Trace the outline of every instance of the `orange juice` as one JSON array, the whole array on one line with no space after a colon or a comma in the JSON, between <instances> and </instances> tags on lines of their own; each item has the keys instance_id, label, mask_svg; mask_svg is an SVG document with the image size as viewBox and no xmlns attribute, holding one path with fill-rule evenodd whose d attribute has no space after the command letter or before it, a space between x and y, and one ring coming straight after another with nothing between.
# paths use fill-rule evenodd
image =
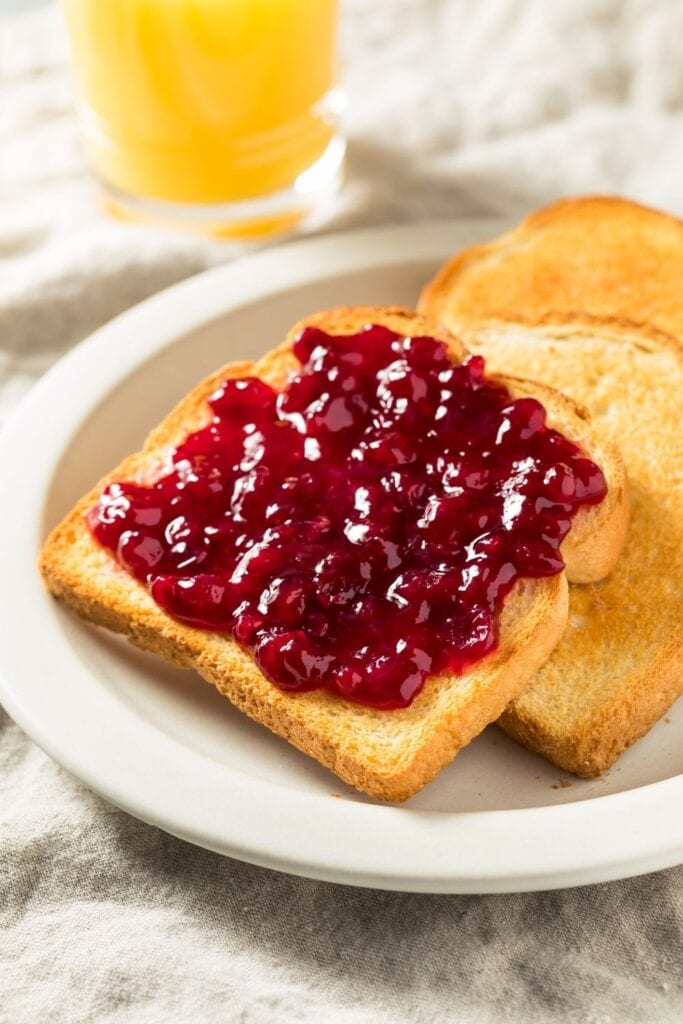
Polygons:
<instances>
[{"instance_id":1,"label":"orange juice","mask_svg":"<svg viewBox=\"0 0 683 1024\"><path fill-rule=\"evenodd\" d=\"M131 196L175 203L214 204L237 203L287 189L326 152L334 135L335 32L338 0L64 0L82 103L86 143L93 164L104 182Z\"/></svg>"}]
</instances>

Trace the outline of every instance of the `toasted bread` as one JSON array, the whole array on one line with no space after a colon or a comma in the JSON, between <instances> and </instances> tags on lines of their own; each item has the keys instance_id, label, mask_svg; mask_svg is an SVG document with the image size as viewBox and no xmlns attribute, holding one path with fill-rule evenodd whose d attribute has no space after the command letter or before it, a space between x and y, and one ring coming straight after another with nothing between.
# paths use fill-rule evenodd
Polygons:
<instances>
[{"instance_id":1,"label":"toasted bread","mask_svg":"<svg viewBox=\"0 0 683 1024\"><path fill-rule=\"evenodd\" d=\"M420 310L455 330L461 325L471 328L490 319L536 323L548 314L571 322L575 311L594 316L641 322L683 340L683 303L680 296L683 279L683 221L617 197L591 197L560 201L531 214L518 227L491 242L463 250L444 265L422 293Z\"/></svg>"},{"instance_id":2,"label":"toasted bread","mask_svg":"<svg viewBox=\"0 0 683 1024\"><path fill-rule=\"evenodd\" d=\"M589 777L603 772L666 711L683 690L683 347L675 338L650 325L627 322L626 313L641 319L645 314L677 331L683 324L683 307L669 274L683 278L683 225L631 204L614 200L582 200L560 203L527 219L517 231L451 261L425 290L420 307L443 321L486 357L489 369L529 375L561 389L582 403L621 448L631 484L633 511L626 548L616 569L607 581L587 587L570 587L570 623L561 643L527 690L508 707L499 724L521 742L567 770ZM663 253L671 245L671 266L652 269L637 263L639 250ZM579 307L618 313L618 318L596 317L577 311ZM555 285L560 312L550 315Z\"/></svg>"},{"instance_id":3,"label":"toasted bread","mask_svg":"<svg viewBox=\"0 0 683 1024\"><path fill-rule=\"evenodd\" d=\"M294 327L283 344L256 364L229 364L198 385L150 436L143 450L129 457L85 496L49 537L41 555L41 569L48 588L85 618L125 635L133 643L182 666L194 668L236 706L364 792L383 799L404 800L420 789L519 694L559 641L567 619L565 573L550 578L519 580L508 597L498 623L498 648L461 677L447 675L431 678L409 708L386 712L350 703L324 690L295 694L283 692L263 677L251 656L228 636L187 627L168 616L141 586L90 535L84 517L110 479L132 479L149 484L161 471L169 452L189 433L204 426L211 415L205 399L225 378L254 374L280 387L296 364L290 348L303 323ZM570 550L578 575L604 570L604 551L609 548L611 563L618 555L626 509L623 467L613 447L595 434L584 411L550 389L512 380L507 382L512 393L534 391L546 405L550 423L578 441L603 468L611 490L601 506L582 508L576 518ZM402 334L430 334L445 341L455 362L462 361L467 349L451 335L405 309L361 308L325 312L307 320L332 333L351 333L369 322L382 323Z\"/></svg>"}]
</instances>

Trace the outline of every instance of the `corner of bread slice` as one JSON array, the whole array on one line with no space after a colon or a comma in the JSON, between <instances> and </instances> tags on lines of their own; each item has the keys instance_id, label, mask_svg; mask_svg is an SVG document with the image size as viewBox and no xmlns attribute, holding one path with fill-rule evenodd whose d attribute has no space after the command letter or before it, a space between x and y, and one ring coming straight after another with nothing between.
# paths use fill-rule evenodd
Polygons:
<instances>
[{"instance_id":1,"label":"corner of bread slice","mask_svg":"<svg viewBox=\"0 0 683 1024\"><path fill-rule=\"evenodd\" d=\"M443 264L421 294L417 309L455 331L497 320L539 322L547 313L568 314L577 309L600 317L621 316L648 323L679 338L683 336L683 316L680 299L680 281L683 270L683 222L670 215L617 196L590 196L564 199L531 213L514 229L486 243L463 249Z\"/></svg>"},{"instance_id":2,"label":"corner of bread slice","mask_svg":"<svg viewBox=\"0 0 683 1024\"><path fill-rule=\"evenodd\" d=\"M49 590L83 618L125 636L132 643L181 667L192 668L218 689L234 706L331 770L347 783L377 800L406 801L432 779L521 692L552 651L562 634L567 618L567 586L564 574L541 580L519 580L506 600L498 626L498 648L460 677L445 675L429 679L410 707L388 712L350 703L323 689L294 695L280 690L263 676L252 657L228 636L194 629L176 622L157 606L145 588L120 568L110 553L92 540L84 519L85 503L81 503L47 540L41 558L41 570Z\"/></svg>"},{"instance_id":3,"label":"corner of bread slice","mask_svg":"<svg viewBox=\"0 0 683 1024\"><path fill-rule=\"evenodd\" d=\"M589 458L596 462L605 476L608 488L607 497L597 506L584 506L577 513L570 532L562 547L568 581L578 583L593 582L602 579L613 570L625 542L630 514L628 483L622 458L617 447L596 430L586 409L562 393L546 385L516 377L497 375L496 379L515 397L534 396L546 407L549 424L580 446ZM432 336L446 343L453 362L460 362L469 354L464 342L434 320L401 306L383 307L342 307L313 314L300 321L290 330L284 343L257 365L256 372L276 386L281 383L292 364L291 346L304 326L317 326L332 334L354 333L365 323L381 323L401 334L420 334Z\"/></svg>"},{"instance_id":4,"label":"corner of bread slice","mask_svg":"<svg viewBox=\"0 0 683 1024\"><path fill-rule=\"evenodd\" d=\"M546 385L508 376L496 375L495 379L504 385L514 398L530 396L537 398L546 409L548 425L557 430L580 447L586 455L600 467L607 482L607 495L598 505L581 507L574 518L571 529L561 548L568 580L573 583L586 583L598 581L608 575L616 565L626 540L630 515L629 489L624 464L618 448L596 429L587 410L568 396Z\"/></svg>"},{"instance_id":5,"label":"corner of bread slice","mask_svg":"<svg viewBox=\"0 0 683 1024\"><path fill-rule=\"evenodd\" d=\"M621 633L619 619L611 623L615 635L610 639L600 635L593 644L590 633L596 635L601 624L587 620L589 635L568 628L553 655L525 690L512 701L497 722L506 733L526 747L567 771L584 778L598 777L608 770L630 746L646 734L680 696L683 643L683 628L681 624L653 651L651 660L645 667L633 654L633 639ZM605 675L605 656L616 643L625 652L612 674ZM578 613L570 608L570 624Z\"/></svg>"}]
</instances>

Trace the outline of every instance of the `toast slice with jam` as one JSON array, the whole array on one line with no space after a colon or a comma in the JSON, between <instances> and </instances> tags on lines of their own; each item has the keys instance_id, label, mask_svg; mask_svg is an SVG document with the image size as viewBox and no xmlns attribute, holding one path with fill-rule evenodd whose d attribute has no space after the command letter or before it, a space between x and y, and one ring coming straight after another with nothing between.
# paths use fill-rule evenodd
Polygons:
<instances>
[{"instance_id":1,"label":"toast slice with jam","mask_svg":"<svg viewBox=\"0 0 683 1024\"><path fill-rule=\"evenodd\" d=\"M349 784L376 798L401 801L415 794L522 691L559 642L567 620L567 575L575 579L598 579L616 565L626 532L628 500L624 469L616 447L594 430L586 410L551 388L512 377L485 378L481 359L472 363L463 342L424 318L402 308L362 307L325 311L295 325L284 342L257 363L229 364L196 386L150 435L141 451L127 458L82 498L46 540L39 564L48 589L85 619L126 636L134 644L199 673L238 708L330 769ZM524 551L537 575L524 575L520 565L509 579L479 657L466 657L469 643L481 640L481 621L469 622L466 601L455 594L453 551L442 547L435 566L427 537L440 496L410 489L427 466L425 451L441 442L418 426L442 408L444 388L455 395L455 377L488 401L481 423L488 436L515 429L514 417L526 416L515 442L524 448L528 431L554 440L562 470L544 470L537 480L523 458L514 461L515 482L482 484L482 470L463 469L466 459L428 463L452 483L446 497L455 501L470 488L493 487L507 516L540 499L548 533L560 521L557 554L526 535ZM189 492L222 514L218 528L239 547L239 530L256 529L257 515L277 516L285 492L305 478L313 488L320 448L330 461L317 470L328 492L306 499L309 519L266 566L257 606L248 587L243 604L226 606L227 596L244 581L281 525L250 540L228 579L219 544L208 557L223 565L222 582L206 570L182 568L177 520L147 497L173 484L174 508L185 508ZM362 523L369 507L380 507L384 557L377 577L386 594L366 594L364 560L347 546L373 542ZM583 469L595 462L607 486L598 503L576 503L569 534L566 499L574 445ZM277 437L277 455L268 466L270 495L249 518L241 501L254 484L255 435ZM255 430L240 421L240 394L257 380L276 393L263 398L276 420ZM460 585L489 595L487 555L506 539L475 546L470 539ZM420 659L412 636L410 654L423 676L396 677L407 656L400 629L429 637L428 660ZM238 426L244 450L238 477L222 478L213 461L234 442ZM357 575L322 576L343 546ZM344 429L358 430L337 476L331 475ZM358 361L378 359L374 346L390 345L392 354L359 379ZM450 410L466 435L462 444L481 447L459 405ZM111 538L106 530L134 512L140 525ZM369 421L349 426L345 398L364 409ZM404 703L382 698L382 680L397 683ZM348 486L366 472L338 529ZM301 473L292 470L292 453L303 436ZM425 396L438 382L441 396L433 409ZM393 665L386 651L389 642L404 661ZM163 575L162 566L175 557L175 576ZM356 367L339 381L343 360ZM478 497L477 515L493 515ZM223 488L225 505L210 505ZM312 377L325 371L325 388ZM387 505L377 480L395 503ZM413 484L403 474L412 465ZM436 615L445 606L451 618Z\"/></svg>"}]
</instances>

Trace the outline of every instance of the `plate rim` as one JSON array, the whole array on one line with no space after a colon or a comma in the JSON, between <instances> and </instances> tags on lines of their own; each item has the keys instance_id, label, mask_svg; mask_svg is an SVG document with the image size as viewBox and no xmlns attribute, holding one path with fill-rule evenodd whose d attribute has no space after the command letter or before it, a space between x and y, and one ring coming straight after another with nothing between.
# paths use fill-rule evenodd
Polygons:
<instances>
[{"instance_id":1,"label":"plate rim","mask_svg":"<svg viewBox=\"0 0 683 1024\"><path fill-rule=\"evenodd\" d=\"M671 808L683 804L683 774L622 792L559 805L490 811L440 812L337 800L319 794L289 792L286 815L277 802L282 787L222 764L219 768L246 788L228 795L240 825L225 828L220 805L205 792L179 812L153 771L146 774L136 793L125 788L137 783L124 771L114 778L105 770L107 761L117 756L116 744L101 729L102 716L109 709L100 688L94 687L90 717L49 729L15 681L27 670L17 628L0 648L0 698L9 714L51 757L96 792L129 813L197 845L265 867L317 879L371 887L420 892L471 893L529 891L612 880L673 866L683 861L683 816L671 815ZM474 219L363 229L305 239L254 253L186 279L120 314L58 360L15 409L0 433L0 453L6 481L21 480L28 506L28 525L8 555L15 571L34 563L42 532L43 502L61 458L82 423L121 381L138 371L146 361L190 331L244 305L345 272L446 257L467 233L495 235L511 225L496 218ZM148 759L151 751L182 763L186 783L199 781L190 761L209 761L146 723L140 730L128 711L127 736L135 735ZM49 637L59 643L61 610L45 595L36 572L19 582ZM17 594L7 581L17 578L10 570L0 580L0 612L11 622ZM342 839L360 828L373 838L361 848ZM249 809L267 810L271 828L265 836ZM9 507L0 505L0 533L14 530ZM403 848L417 837L421 840L419 866ZM29 443L34 457L27 472L17 453ZM506 839L504 870L495 847L501 828ZM49 643L32 652L32 663L41 665ZM306 827L304 844L291 827L293 818ZM638 829L623 829L628 821L638 821ZM94 750L86 726L100 745ZM311 815L319 830L311 836ZM207 813L218 823L207 828Z\"/></svg>"}]
</instances>

